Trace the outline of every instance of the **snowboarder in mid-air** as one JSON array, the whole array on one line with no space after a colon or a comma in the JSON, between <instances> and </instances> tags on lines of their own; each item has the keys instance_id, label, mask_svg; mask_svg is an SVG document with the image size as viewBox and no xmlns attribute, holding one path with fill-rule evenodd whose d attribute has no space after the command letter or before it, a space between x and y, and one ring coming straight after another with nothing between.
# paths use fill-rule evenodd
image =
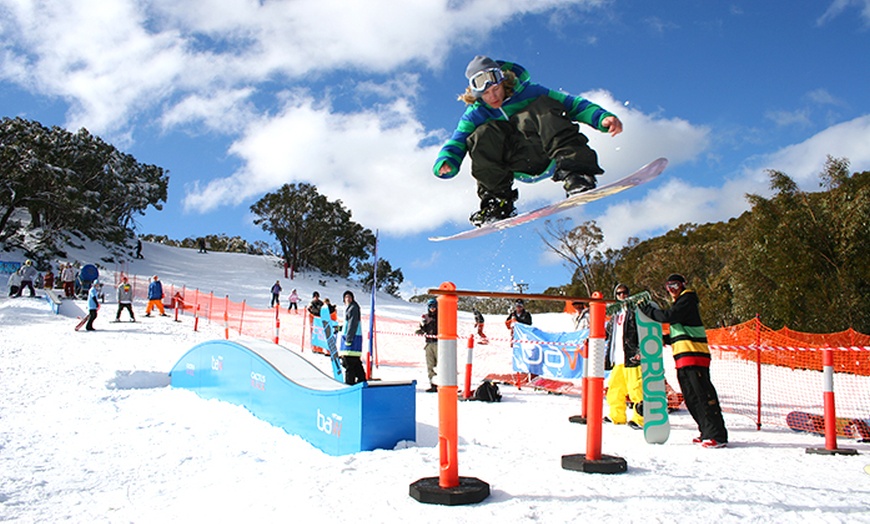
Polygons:
<instances>
[{"instance_id":1,"label":"snowboarder in mid-air","mask_svg":"<svg viewBox=\"0 0 870 524\"><path fill-rule=\"evenodd\" d=\"M477 183L480 209L471 215L470 221L476 226L515 216L518 193L513 187L514 177L534 182L546 178L551 162L555 162L554 181L561 182L568 196L596 188L596 176L605 173L599 165L596 152L589 147L587 137L580 133L576 122L581 122L614 136L622 132L623 126L618 117L589 100L552 90L530 81L530 75L522 66L478 55L467 65L466 74L469 84L459 99L468 105L453 134L440 151L433 168L434 174L440 178L453 178L457 173L467 151L472 161L471 172Z\"/></svg>"}]
</instances>

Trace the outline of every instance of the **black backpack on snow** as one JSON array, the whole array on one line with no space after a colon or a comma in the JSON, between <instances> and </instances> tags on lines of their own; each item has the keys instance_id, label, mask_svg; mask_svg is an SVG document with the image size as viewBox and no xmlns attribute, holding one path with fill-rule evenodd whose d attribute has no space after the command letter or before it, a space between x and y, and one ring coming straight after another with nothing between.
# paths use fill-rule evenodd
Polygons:
<instances>
[{"instance_id":1,"label":"black backpack on snow","mask_svg":"<svg viewBox=\"0 0 870 524\"><path fill-rule=\"evenodd\" d=\"M475 400L489 402L500 402L502 396L501 395L497 385L490 381L486 380L475 390L472 398Z\"/></svg>"}]
</instances>

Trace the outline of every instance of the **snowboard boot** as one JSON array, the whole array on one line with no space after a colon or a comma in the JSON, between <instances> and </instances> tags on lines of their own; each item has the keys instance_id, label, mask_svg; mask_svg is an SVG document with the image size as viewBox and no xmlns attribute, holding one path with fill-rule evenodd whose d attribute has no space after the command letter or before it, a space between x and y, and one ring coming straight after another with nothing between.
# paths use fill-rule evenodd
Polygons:
<instances>
[{"instance_id":1,"label":"snowboard boot","mask_svg":"<svg viewBox=\"0 0 870 524\"><path fill-rule=\"evenodd\" d=\"M488 194L481 199L480 210L473 213L469 218L470 222L476 227L480 227L485 224L501 220L512 217L516 215L516 210L514 202L518 196L518 192L514 190L508 199L501 198Z\"/></svg>"},{"instance_id":2,"label":"snowboard boot","mask_svg":"<svg viewBox=\"0 0 870 524\"><path fill-rule=\"evenodd\" d=\"M597 188L597 181L595 176L584 174L569 174L565 179L563 187L568 197L587 191Z\"/></svg>"},{"instance_id":3,"label":"snowboard boot","mask_svg":"<svg viewBox=\"0 0 870 524\"><path fill-rule=\"evenodd\" d=\"M604 172L596 165L588 165L564 156L560 156L556 158L556 170L553 176L553 180L557 182L562 181L564 189L568 197L597 188L596 175Z\"/></svg>"}]
</instances>

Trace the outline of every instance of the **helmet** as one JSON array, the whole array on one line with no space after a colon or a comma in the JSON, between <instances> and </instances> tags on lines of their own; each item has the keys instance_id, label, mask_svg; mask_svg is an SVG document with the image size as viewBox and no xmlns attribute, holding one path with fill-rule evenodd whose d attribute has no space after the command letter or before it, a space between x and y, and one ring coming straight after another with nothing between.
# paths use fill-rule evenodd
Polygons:
<instances>
[{"instance_id":1,"label":"helmet","mask_svg":"<svg viewBox=\"0 0 870 524\"><path fill-rule=\"evenodd\" d=\"M437 300L434 298L430 298L427 302L427 307L431 308L432 307L437 307Z\"/></svg>"}]
</instances>

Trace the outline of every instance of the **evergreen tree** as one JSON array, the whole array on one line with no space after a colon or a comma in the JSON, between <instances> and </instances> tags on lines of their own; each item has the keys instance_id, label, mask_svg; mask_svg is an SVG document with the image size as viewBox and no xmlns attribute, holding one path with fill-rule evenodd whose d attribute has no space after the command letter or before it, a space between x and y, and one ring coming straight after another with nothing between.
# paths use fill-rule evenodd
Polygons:
<instances>
[{"instance_id":1,"label":"evergreen tree","mask_svg":"<svg viewBox=\"0 0 870 524\"><path fill-rule=\"evenodd\" d=\"M251 210L256 216L254 223L273 234L281 247L284 258L294 270L311 268L343 277L351 275L359 262L370 257L375 246L375 238L372 232L351 220L352 213L344 207L340 200L332 202L318 192L312 184L297 184L286 184L273 193L269 193L251 206Z\"/></svg>"},{"instance_id":2,"label":"evergreen tree","mask_svg":"<svg viewBox=\"0 0 870 524\"><path fill-rule=\"evenodd\" d=\"M47 128L39 123L19 118L3 118L0 126L0 207L0 239L9 245L23 247L29 252L54 253L59 243L77 237L110 244L122 244L133 237L134 218L150 206L160 210L167 197L168 177L162 168L137 162L131 155L125 154L83 129L73 133L58 127Z\"/></svg>"}]
</instances>

